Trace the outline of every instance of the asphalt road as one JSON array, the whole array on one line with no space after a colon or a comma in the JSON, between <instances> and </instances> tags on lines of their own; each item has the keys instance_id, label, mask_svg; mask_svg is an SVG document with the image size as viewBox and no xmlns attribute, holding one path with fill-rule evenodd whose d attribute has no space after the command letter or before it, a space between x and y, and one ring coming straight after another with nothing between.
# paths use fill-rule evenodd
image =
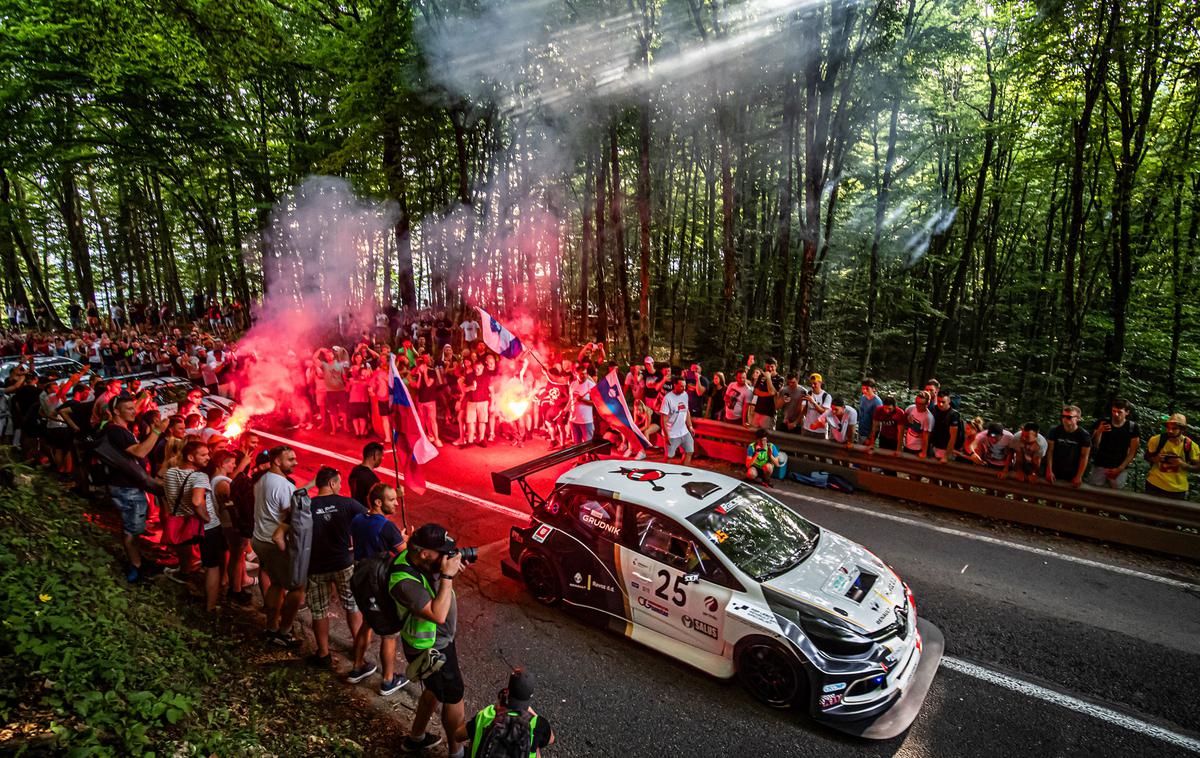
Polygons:
<instances>
[{"instance_id":1,"label":"asphalt road","mask_svg":"<svg viewBox=\"0 0 1200 758\"><path fill-rule=\"evenodd\" d=\"M426 468L431 490L405 499L409 524L436 520L448 526L460 544L481 546L481 558L459 587L459 649L467 685L468 713L492 701L512 665L526 665L539 675L535 707L552 722L558 736L553 756L850 756L1056 756L1193 755L1200 752L1200 697L1191 676L1200 671L1200 569L1187 563L1047 536L1020 528L874 498L785 485L777 493L807 517L868 547L910 583L920 614L940 627L946 638L946 657L916 723L901 737L878 743L849 738L815 723L797 711L774 711L759 704L734 683L715 679L562 610L540 606L498 569L510 525L529 509L520 495L502 496L491 491L489 473L545 453L545 443L537 439L520 450L505 445L459 450L448 447ZM279 434L298 443L302 477L324 464L348 470L362 441L291 430ZM378 705L407 719L418 689L411 684L403 694ZM564 467L530 478L544 494ZM335 622L335 634L346 645L344 626ZM359 686L378 686L373 677Z\"/></svg>"}]
</instances>

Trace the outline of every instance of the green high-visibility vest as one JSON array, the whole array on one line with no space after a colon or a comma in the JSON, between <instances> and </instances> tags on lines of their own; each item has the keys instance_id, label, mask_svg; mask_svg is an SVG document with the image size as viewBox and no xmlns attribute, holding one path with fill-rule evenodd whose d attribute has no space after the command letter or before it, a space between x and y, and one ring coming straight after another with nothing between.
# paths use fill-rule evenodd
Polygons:
<instances>
[{"instance_id":1,"label":"green high-visibility vest","mask_svg":"<svg viewBox=\"0 0 1200 758\"><path fill-rule=\"evenodd\" d=\"M483 735L496 719L496 706L492 704L479 711L475 718L475 728L472 736L470 758L476 758L483 741ZM529 758L536 758L537 752L534 746L534 736L538 717L535 713L531 718L529 726L530 742ZM515 718L520 718L524 714L513 711L508 711L509 715Z\"/></svg>"},{"instance_id":2,"label":"green high-visibility vest","mask_svg":"<svg viewBox=\"0 0 1200 758\"><path fill-rule=\"evenodd\" d=\"M405 619L400 635L405 645L416 650L426 650L432 648L435 643L437 623L427 619L397 603L400 616ZM399 581L408 580L419 581L429 593L432 599L436 594L425 575L410 564L407 559L407 549L396 556L393 572L389 575L389 593Z\"/></svg>"}]
</instances>

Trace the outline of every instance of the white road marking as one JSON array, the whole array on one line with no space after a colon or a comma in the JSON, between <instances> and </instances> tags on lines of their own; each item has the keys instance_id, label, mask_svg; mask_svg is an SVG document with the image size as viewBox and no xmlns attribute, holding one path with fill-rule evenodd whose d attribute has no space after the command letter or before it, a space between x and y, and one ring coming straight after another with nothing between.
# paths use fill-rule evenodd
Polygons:
<instances>
[{"instance_id":1,"label":"white road marking","mask_svg":"<svg viewBox=\"0 0 1200 758\"><path fill-rule=\"evenodd\" d=\"M500 513L524 521L529 520L530 514L498 503L431 482L427 482L426 488L435 492L457 498L482 508ZM255 433L262 437L269 438L296 448L344 461L356 465L362 461L346 455L291 439L276 435L256 429ZM382 466L375 470L390 477L398 477L403 483L404 475Z\"/></svg>"},{"instance_id":2,"label":"white road marking","mask_svg":"<svg viewBox=\"0 0 1200 758\"><path fill-rule=\"evenodd\" d=\"M941 666L991 684L1101 720L1135 733L1156 739L1193 752L1200 753L1200 740L1087 701L1035 684L950 656L943 656Z\"/></svg>"},{"instance_id":3,"label":"white road marking","mask_svg":"<svg viewBox=\"0 0 1200 758\"><path fill-rule=\"evenodd\" d=\"M1189 591L1200 591L1200 585L1133 569L1104 563L1098 561L963 530L932 524L916 519L816 497L776 489L775 493L785 497L813 502L834 508L930 530L945 534L983 542L1112 572Z\"/></svg>"}]
</instances>

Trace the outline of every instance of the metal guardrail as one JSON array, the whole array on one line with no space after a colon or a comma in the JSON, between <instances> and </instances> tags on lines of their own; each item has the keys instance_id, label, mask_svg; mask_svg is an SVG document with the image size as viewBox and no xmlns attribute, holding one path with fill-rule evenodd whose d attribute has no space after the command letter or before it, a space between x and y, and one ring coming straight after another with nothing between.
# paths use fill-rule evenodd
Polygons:
<instances>
[{"instance_id":1,"label":"metal guardrail","mask_svg":"<svg viewBox=\"0 0 1200 758\"><path fill-rule=\"evenodd\" d=\"M1068 485L1023 483L1014 478L999 479L996 473L969 463L942 463L877 450L869 455L863 446L846 447L837 443L773 431L770 440L788 455L788 472L827 471L842 477L858 488L872 493L1144 549L1200 561L1200 505L1087 486L1075 488ZM710 458L744 464L746 447L753 439L753 431L733 424L696 419L694 423L697 450Z\"/></svg>"}]
</instances>

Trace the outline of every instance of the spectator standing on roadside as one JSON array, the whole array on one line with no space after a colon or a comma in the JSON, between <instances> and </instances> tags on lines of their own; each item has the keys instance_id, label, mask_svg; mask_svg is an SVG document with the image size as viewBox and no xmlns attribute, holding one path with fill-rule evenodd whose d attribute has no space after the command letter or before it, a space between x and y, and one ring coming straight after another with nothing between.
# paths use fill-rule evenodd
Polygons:
<instances>
[{"instance_id":1,"label":"spectator standing on roadside","mask_svg":"<svg viewBox=\"0 0 1200 758\"><path fill-rule=\"evenodd\" d=\"M820 418L829 410L832 399L830 395L823 387L823 376L818 373L812 373L809 378L809 391L804 404L804 426L803 431L806 436L822 439L827 439L827 426Z\"/></svg>"},{"instance_id":2,"label":"spectator standing on roadside","mask_svg":"<svg viewBox=\"0 0 1200 758\"><path fill-rule=\"evenodd\" d=\"M568 391L571 404L570 424L572 444L580 444L593 438L594 430L594 409L589 394L595 383L589 374L587 366L579 365L577 369L577 378L570 383Z\"/></svg>"},{"instance_id":3,"label":"spectator standing on roadside","mask_svg":"<svg viewBox=\"0 0 1200 758\"><path fill-rule=\"evenodd\" d=\"M843 398L837 396L831 400L829 409L819 417L828 430L828 439L849 448L854 444L857 425L857 413L854 408L847 407Z\"/></svg>"},{"instance_id":4,"label":"spectator standing on roadside","mask_svg":"<svg viewBox=\"0 0 1200 758\"><path fill-rule=\"evenodd\" d=\"M713 420L722 420L724 416L723 405L727 383L723 372L718 371L713 374L710 384L704 417Z\"/></svg>"},{"instance_id":5,"label":"spectator standing on roadside","mask_svg":"<svg viewBox=\"0 0 1200 758\"><path fill-rule=\"evenodd\" d=\"M940 463L946 463L955 459L957 450L964 446L965 425L958 410L953 408L949 389L939 389L935 405L931 411L934 421L934 425L929 437L930 448L936 460Z\"/></svg>"},{"instance_id":6,"label":"spectator standing on roadside","mask_svg":"<svg viewBox=\"0 0 1200 758\"><path fill-rule=\"evenodd\" d=\"M905 420L904 451L922 458L926 457L929 444L929 438L934 426L934 418L928 408L931 398L926 390L916 392L914 403L905 409Z\"/></svg>"},{"instance_id":7,"label":"spectator standing on roadside","mask_svg":"<svg viewBox=\"0 0 1200 758\"><path fill-rule=\"evenodd\" d=\"M148 501L141 481L128 472L111 466L108 481L109 495L122 520L122 542L130 567L126 575L127 582L135 582L144 575L156 574L157 568L144 567L138 539L145 532L148 509ZM129 466L144 467L146 458L167 426L168 419L162 418L155 422L146 438L140 441L132 434L131 427L137 417L133 398L127 395L121 395L112 402L112 418L102 432L102 437L111 443L113 447L128 457Z\"/></svg>"},{"instance_id":8,"label":"spectator standing on roadside","mask_svg":"<svg viewBox=\"0 0 1200 758\"><path fill-rule=\"evenodd\" d=\"M673 391L666 394L661 403L660 412L662 420L661 427L667 438L666 459L670 460L678 449L683 448L683 465L690 465L694 451L694 432L690 410L691 404L686 382L683 377L675 377Z\"/></svg>"},{"instance_id":9,"label":"spectator standing on roadside","mask_svg":"<svg viewBox=\"0 0 1200 758\"><path fill-rule=\"evenodd\" d=\"M351 524L356 517L368 513L356 499L341 496L341 474L333 467L321 467L316 476L317 496L311 499L312 521L312 539L306 598L311 613L317 650L307 661L316 668L332 668L332 659L329 647L329 629L328 612L332 599L331 588L337 593L345 613L351 637L356 636L362 623L362 615L357 606L350 583L353 572L353 556L351 544Z\"/></svg>"},{"instance_id":10,"label":"spectator standing on roadside","mask_svg":"<svg viewBox=\"0 0 1200 758\"><path fill-rule=\"evenodd\" d=\"M785 385L781 395L783 401L781 409L782 415L781 423L783 431L799 434L802 430L803 414L803 403L807 395L807 391L799 385L796 373L791 373L787 376Z\"/></svg>"},{"instance_id":11,"label":"spectator standing on roadside","mask_svg":"<svg viewBox=\"0 0 1200 758\"><path fill-rule=\"evenodd\" d=\"M752 420L752 426L760 429L773 430L775 426L775 418L778 410L779 394L783 387L783 383L776 373L777 364L774 358L768 357L765 362L764 372L758 379L754 387L754 414Z\"/></svg>"},{"instance_id":12,"label":"spectator standing on roadside","mask_svg":"<svg viewBox=\"0 0 1200 758\"><path fill-rule=\"evenodd\" d=\"M372 487L381 481L374 470L381 465L384 454L384 446L380 442L374 441L363 446L361 462L352 468L348 477L351 497L360 503L365 505L367 496Z\"/></svg>"},{"instance_id":13,"label":"spectator standing on roadside","mask_svg":"<svg viewBox=\"0 0 1200 758\"><path fill-rule=\"evenodd\" d=\"M728 423L749 426L746 419L750 406L750 401L752 397L752 391L745 381L746 377L745 371L740 370L735 373L734 380L727 387L724 394L724 401L723 420Z\"/></svg>"},{"instance_id":14,"label":"spectator standing on roadside","mask_svg":"<svg viewBox=\"0 0 1200 758\"><path fill-rule=\"evenodd\" d=\"M1040 426L1036 421L1024 423L1021 433L1014 443L1015 457L1015 467L1018 479L1023 481L1035 482L1041 474L1042 464L1046 454L1048 445L1047 441L1040 431Z\"/></svg>"},{"instance_id":15,"label":"spectator standing on roadside","mask_svg":"<svg viewBox=\"0 0 1200 758\"><path fill-rule=\"evenodd\" d=\"M405 738L400 748L403 753L422 752L438 744L442 738L426 731L434 711L440 707L442 727L447 737L447 754L452 758L463 756L456 736L465 716L463 703L465 688L456 650L457 606L453 584L463 569L462 557L453 539L441 525L426 524L415 531L408 541L408 548L397 556L390 581L390 594L408 615L401 637L410 678L422 680L424 689L419 699L409 735Z\"/></svg>"},{"instance_id":16,"label":"spectator standing on roadside","mask_svg":"<svg viewBox=\"0 0 1200 758\"><path fill-rule=\"evenodd\" d=\"M1125 489L1128 467L1136 456L1141 442L1141 431L1137 423L1129 418L1129 402L1123 398L1115 398L1111 404L1109 419L1098 420L1092 430L1093 451L1091 471L1088 476L1088 483L1095 486L1105 486L1118 490Z\"/></svg>"},{"instance_id":17,"label":"spectator standing on roadside","mask_svg":"<svg viewBox=\"0 0 1200 758\"><path fill-rule=\"evenodd\" d=\"M1081 412L1077 406L1070 405L1064 407L1062 413L1062 423L1052 428L1046 436L1048 447L1047 455L1049 462L1046 473L1047 482L1052 484L1059 480L1070 483L1074 487L1080 487L1092 444L1092 437L1079 427Z\"/></svg>"},{"instance_id":18,"label":"spectator standing on roadside","mask_svg":"<svg viewBox=\"0 0 1200 758\"><path fill-rule=\"evenodd\" d=\"M208 445L195 439L185 443L177 465L167 470L164 480L165 500L175 516L190 516L199 519L203 525L202 535L198 539L201 564L204 570L205 600L205 609L210 612L216 609L221 583L221 577L226 557L226 544L210 479L204 469L211 459ZM178 571L183 571L182 559Z\"/></svg>"},{"instance_id":19,"label":"spectator standing on roadside","mask_svg":"<svg viewBox=\"0 0 1200 758\"><path fill-rule=\"evenodd\" d=\"M395 513L398 497L397 490L386 484L380 483L372 487L368 495L367 513L355 517L351 523L355 562L386 552L397 556L404 548L407 536L387 517ZM358 683L375 673L382 666L382 679L379 692L381 696L388 696L395 693L409 681L403 676L395 673L396 643L400 633L380 635L379 666L366 663L365 656L373 632L368 624L362 623L354 637L353 666L347 677L349 683Z\"/></svg>"},{"instance_id":20,"label":"spectator standing on roadside","mask_svg":"<svg viewBox=\"0 0 1200 758\"><path fill-rule=\"evenodd\" d=\"M864 430L869 434L873 427L873 412L883 404L876 391L876 381L871 378L865 378L861 383L861 392L858 410L858 425L860 430Z\"/></svg>"},{"instance_id":21,"label":"spectator standing on roadside","mask_svg":"<svg viewBox=\"0 0 1200 758\"><path fill-rule=\"evenodd\" d=\"M1145 494L1177 500L1186 500L1189 486L1188 473L1200 471L1200 450L1195 441L1184 433L1187 427L1187 419L1182 413L1174 413L1165 422L1164 433L1151 437L1148 442L1145 458L1151 465L1146 481Z\"/></svg>"},{"instance_id":22,"label":"spectator standing on roadside","mask_svg":"<svg viewBox=\"0 0 1200 758\"><path fill-rule=\"evenodd\" d=\"M291 649L298 648L302 644L292 633L292 626L305 597L306 585L289 586L290 567L288 557L273 541L274 532L290 515L292 495L297 488L289 477L299 465L294 451L285 445L279 445L269 451L270 467L255 485L255 522L252 545L260 564L260 581L264 584L266 625L265 637L268 643Z\"/></svg>"},{"instance_id":23,"label":"spectator standing on roadside","mask_svg":"<svg viewBox=\"0 0 1200 758\"><path fill-rule=\"evenodd\" d=\"M887 451L899 456L902 442L902 431L906 418L905 412L898 407L894 397L889 396L882 399L882 405L873 412L871 434L866 444L868 453L873 453L877 439L880 451Z\"/></svg>"},{"instance_id":24,"label":"spectator standing on roadside","mask_svg":"<svg viewBox=\"0 0 1200 758\"><path fill-rule=\"evenodd\" d=\"M465 348L471 348L479 338L480 328L480 323L471 316L468 312L460 326L463 335L464 345Z\"/></svg>"},{"instance_id":25,"label":"spectator standing on roadside","mask_svg":"<svg viewBox=\"0 0 1200 758\"><path fill-rule=\"evenodd\" d=\"M703 376L700 364L694 362L682 375L686 385L686 389L689 402L689 410L692 418L703 418L708 394L710 387L709 380Z\"/></svg>"}]
</instances>

